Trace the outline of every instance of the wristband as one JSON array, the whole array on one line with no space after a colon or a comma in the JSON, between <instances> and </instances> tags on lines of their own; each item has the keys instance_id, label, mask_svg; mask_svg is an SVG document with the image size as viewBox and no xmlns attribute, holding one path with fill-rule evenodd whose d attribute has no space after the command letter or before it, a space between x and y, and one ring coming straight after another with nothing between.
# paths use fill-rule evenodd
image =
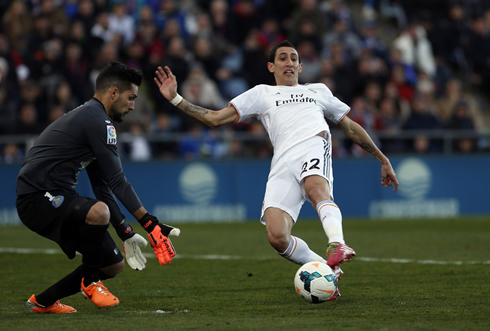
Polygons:
<instances>
[{"instance_id":1,"label":"wristband","mask_svg":"<svg viewBox=\"0 0 490 331\"><path fill-rule=\"evenodd\" d=\"M132 237L134 234L132 227L125 221L122 221L124 222L120 224L115 227L116 232L121 239L122 240L124 241Z\"/></svg>"},{"instance_id":2,"label":"wristband","mask_svg":"<svg viewBox=\"0 0 490 331\"><path fill-rule=\"evenodd\" d=\"M149 233L152 232L156 225L160 223L159 222L157 218L149 213L146 213L142 218L138 220L138 221L143 228L144 229Z\"/></svg>"},{"instance_id":3,"label":"wristband","mask_svg":"<svg viewBox=\"0 0 490 331\"><path fill-rule=\"evenodd\" d=\"M176 97L175 97L171 100L169 101L172 105L177 106L182 102L183 98L182 96L177 93Z\"/></svg>"}]
</instances>

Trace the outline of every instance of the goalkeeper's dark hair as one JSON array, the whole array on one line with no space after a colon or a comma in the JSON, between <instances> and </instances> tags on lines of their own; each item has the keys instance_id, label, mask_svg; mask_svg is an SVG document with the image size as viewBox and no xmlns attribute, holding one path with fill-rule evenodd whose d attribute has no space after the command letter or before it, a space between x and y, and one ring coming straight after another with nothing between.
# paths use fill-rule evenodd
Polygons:
<instances>
[{"instance_id":1,"label":"goalkeeper's dark hair","mask_svg":"<svg viewBox=\"0 0 490 331\"><path fill-rule=\"evenodd\" d=\"M292 43L287 40L285 40L276 45L272 48L269 54L269 62L274 63L277 51L280 47L290 47L296 50L296 48ZM301 62L299 55L298 53L298 60L300 64Z\"/></svg>"},{"instance_id":2,"label":"goalkeeper's dark hair","mask_svg":"<svg viewBox=\"0 0 490 331\"><path fill-rule=\"evenodd\" d=\"M129 68L128 66L122 63L113 61L108 65L102 69L98 76L96 80L95 89L98 92L103 92L110 88L110 87L115 86L122 92L131 89L131 84L135 85L140 86L142 81L142 75L141 71Z\"/></svg>"}]
</instances>

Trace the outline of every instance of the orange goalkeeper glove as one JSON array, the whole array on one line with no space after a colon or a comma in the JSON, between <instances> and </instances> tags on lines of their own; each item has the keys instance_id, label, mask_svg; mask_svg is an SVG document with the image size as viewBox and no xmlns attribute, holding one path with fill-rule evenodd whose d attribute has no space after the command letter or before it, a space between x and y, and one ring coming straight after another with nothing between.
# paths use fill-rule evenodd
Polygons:
<instances>
[{"instance_id":1,"label":"orange goalkeeper glove","mask_svg":"<svg viewBox=\"0 0 490 331\"><path fill-rule=\"evenodd\" d=\"M180 229L176 228L160 223L156 217L148 213L144 217L139 220L138 221L148 233L150 243L154 250L157 258L160 264L163 265L171 262L173 257L175 256L175 250L168 236L170 235L179 236L180 232Z\"/></svg>"},{"instance_id":2,"label":"orange goalkeeper glove","mask_svg":"<svg viewBox=\"0 0 490 331\"><path fill-rule=\"evenodd\" d=\"M167 263L171 263L172 259L175 255L175 250L169 238L163 235L161 231L161 227L156 225L152 232L148 234L149 240L150 238L150 243L154 250L157 258L160 264L163 265Z\"/></svg>"}]
</instances>

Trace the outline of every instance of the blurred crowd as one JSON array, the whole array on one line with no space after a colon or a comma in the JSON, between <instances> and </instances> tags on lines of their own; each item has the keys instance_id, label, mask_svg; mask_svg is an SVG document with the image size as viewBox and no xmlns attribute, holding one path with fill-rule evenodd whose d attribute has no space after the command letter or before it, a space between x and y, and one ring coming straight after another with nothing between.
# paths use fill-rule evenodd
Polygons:
<instances>
[{"instance_id":1,"label":"blurred crowd","mask_svg":"<svg viewBox=\"0 0 490 331\"><path fill-rule=\"evenodd\" d=\"M452 140L451 151L463 153L489 151L488 142L476 136L485 130L485 111L477 97L490 87L490 1L478 0L453 1L449 0L413 1L381 0L232 0L14 0L0 2L0 139L0 162L9 163L22 162L28 146L14 139L18 135L37 135L50 123L93 96L95 79L99 71L110 61L119 61L143 72L144 80L133 111L118 128L122 157L137 161L178 158L270 157L273 152L269 143L264 143L266 134L259 121L250 121L210 131L168 103L159 93L153 78L157 66L168 65L177 77L180 94L190 102L212 109L220 109L235 96L258 84L275 84L266 66L269 50L277 43L288 38L297 48L303 65L300 83L321 82L327 85L337 97L351 106L350 116L367 130L386 153L442 153L445 147L442 139L429 134L446 130L458 130L465 133ZM351 155L363 156L366 152L343 140L334 140L334 156L339 157ZM393 139L409 131L420 133L405 139Z\"/></svg>"}]
</instances>

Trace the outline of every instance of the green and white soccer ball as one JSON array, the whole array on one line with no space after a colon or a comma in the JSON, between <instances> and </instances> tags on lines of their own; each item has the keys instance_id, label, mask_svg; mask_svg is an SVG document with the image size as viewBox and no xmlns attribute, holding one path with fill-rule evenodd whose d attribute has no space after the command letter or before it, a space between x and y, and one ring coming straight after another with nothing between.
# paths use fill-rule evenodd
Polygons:
<instances>
[{"instance_id":1,"label":"green and white soccer ball","mask_svg":"<svg viewBox=\"0 0 490 331\"><path fill-rule=\"evenodd\" d=\"M305 301L312 303L321 303L329 300L334 294L337 287L337 279L334 273L330 267L324 263L316 262L310 262L301 266L296 273L294 279L294 283L296 291Z\"/></svg>"}]
</instances>

